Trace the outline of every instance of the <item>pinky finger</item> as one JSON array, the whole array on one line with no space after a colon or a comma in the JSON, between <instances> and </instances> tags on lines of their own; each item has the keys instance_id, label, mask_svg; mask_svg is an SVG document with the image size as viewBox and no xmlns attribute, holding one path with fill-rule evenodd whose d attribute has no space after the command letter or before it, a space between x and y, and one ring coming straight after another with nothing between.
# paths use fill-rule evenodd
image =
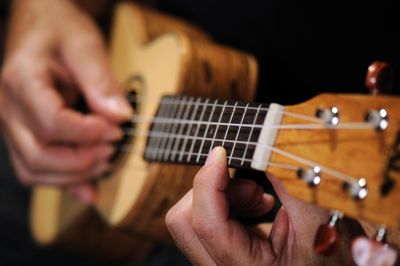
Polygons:
<instances>
[{"instance_id":1,"label":"pinky finger","mask_svg":"<svg viewBox=\"0 0 400 266\"><path fill-rule=\"evenodd\" d=\"M96 196L97 196L95 188L90 182L86 182L84 183L70 186L66 188L67 193L68 193L77 198L83 202L89 204L94 204L96 200Z\"/></svg>"},{"instance_id":2,"label":"pinky finger","mask_svg":"<svg viewBox=\"0 0 400 266\"><path fill-rule=\"evenodd\" d=\"M28 186L40 184L47 185L54 185L63 186L77 184L87 181L93 178L80 176L78 175L58 174L54 173L50 174L46 173L34 173L29 170L23 163L22 159L18 155L13 148L10 148L10 153L12 162L18 178L20 182L24 185Z\"/></svg>"}]
</instances>

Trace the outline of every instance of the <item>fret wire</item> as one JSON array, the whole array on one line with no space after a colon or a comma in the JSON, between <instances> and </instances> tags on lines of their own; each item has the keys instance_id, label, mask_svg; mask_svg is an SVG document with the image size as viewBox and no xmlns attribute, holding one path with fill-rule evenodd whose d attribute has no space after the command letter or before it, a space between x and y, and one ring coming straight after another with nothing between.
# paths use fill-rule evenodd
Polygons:
<instances>
[{"instance_id":1,"label":"fret wire","mask_svg":"<svg viewBox=\"0 0 400 266\"><path fill-rule=\"evenodd\" d=\"M214 144L216 137L219 127L219 124L218 123L220 123L224 112L225 111L225 107L228 102L229 101L225 101L221 111L221 113L218 120L216 128L212 140L209 151L207 152L210 153Z\"/></svg>"},{"instance_id":2,"label":"fret wire","mask_svg":"<svg viewBox=\"0 0 400 266\"><path fill-rule=\"evenodd\" d=\"M238 102L235 102L235 104L232 110L232 111L229 121L227 128L225 132L224 137L222 143L221 147L222 145L224 148L224 144L226 139L228 135L229 130L233 119L236 108Z\"/></svg>"},{"instance_id":3,"label":"fret wire","mask_svg":"<svg viewBox=\"0 0 400 266\"><path fill-rule=\"evenodd\" d=\"M212 119L213 113L215 109L215 105L213 105L212 110L209 117L208 121L210 121ZM204 140L201 140L200 149L199 147L199 152L201 152L204 144ZM205 137L206 134L208 129L208 125L207 123L206 128L203 135ZM199 135L198 134L199 128L200 130L201 125L197 128L198 130L197 132L196 130L195 136ZM203 117L204 113L203 113L199 120L203 120ZM195 140L192 144L193 147L195 142ZM210 99L207 99L207 105L209 100ZM216 99L215 104L217 101ZM204 111L206 109L205 107ZM198 158L197 159L198 161Z\"/></svg>"},{"instance_id":4,"label":"fret wire","mask_svg":"<svg viewBox=\"0 0 400 266\"><path fill-rule=\"evenodd\" d=\"M261 103L258 107L256 114L253 121L253 126L256 123L258 116L260 112L261 107ZM250 132L248 137L247 142L251 142L250 141L253 133L254 127L251 127ZM247 154L248 146L248 144L246 144L246 148L245 149L243 158L245 158ZM243 165L244 163L244 159L241 163Z\"/></svg>"},{"instance_id":5,"label":"fret wire","mask_svg":"<svg viewBox=\"0 0 400 266\"><path fill-rule=\"evenodd\" d=\"M162 113L170 107L168 105L164 105L163 102L165 102L169 101L169 98L163 98L161 102L161 105L159 109L158 114L160 114ZM152 137L151 136L149 142L147 146L150 148L152 148L154 147L156 142L160 140L161 139L159 139ZM163 125L160 123L153 122L152 130L157 130ZM151 158L155 159L156 154L152 153L149 148L149 152L146 152L148 157Z\"/></svg>"},{"instance_id":6,"label":"fret wire","mask_svg":"<svg viewBox=\"0 0 400 266\"><path fill-rule=\"evenodd\" d=\"M304 124L293 124L273 125L265 127L262 125L243 124L242 127L244 128L249 127L247 128L252 128L252 127L260 129L266 128L269 129L305 129L309 130L314 129L327 129L360 130L364 130L375 129L371 123L367 122L345 122L337 125L321 124L310 123ZM160 119L155 118L152 123L165 124L179 123L183 124L204 125L208 123L207 122L195 120L194 121L181 119ZM210 125L214 125L229 126L227 125L236 126L241 125L237 123L230 123L232 124L222 122L218 123L219 122L210 122ZM162 120L162 122L158 121Z\"/></svg>"},{"instance_id":7,"label":"fret wire","mask_svg":"<svg viewBox=\"0 0 400 266\"><path fill-rule=\"evenodd\" d=\"M198 153L199 156L203 156L207 157L209 154L202 153ZM187 155L191 153L188 151L185 151L181 152L185 155ZM239 160L243 159L241 158L233 157L233 159ZM233 155L227 155L227 158L231 158L232 156ZM247 162L251 162L251 159L246 159ZM198 162L197 160L194 161Z\"/></svg>"},{"instance_id":8,"label":"fret wire","mask_svg":"<svg viewBox=\"0 0 400 266\"><path fill-rule=\"evenodd\" d=\"M237 123L217 122L212 122L201 121L193 119L181 119L165 118L161 118L157 117L152 120L153 123L166 124L176 123L183 124L205 125L209 124L214 125L229 126L229 125L233 126L237 126L241 125ZM264 125L260 125L254 124L256 125L250 124L244 124L241 126L246 127L253 127L262 129ZM309 123L307 124L292 124L288 126L300 125L301 126L310 125L327 126L323 124L315 124ZM363 123L361 124L365 124L367 123Z\"/></svg>"},{"instance_id":9,"label":"fret wire","mask_svg":"<svg viewBox=\"0 0 400 266\"><path fill-rule=\"evenodd\" d=\"M185 149L191 129L193 124L189 123L186 133L184 137L184 141L182 147L182 149ZM197 98L196 103L196 104L192 113L191 118L190 120L194 120L194 119L196 115L199 104L201 100L201 98ZM179 162L181 162L183 158L183 153L181 153L179 157Z\"/></svg>"},{"instance_id":10,"label":"fret wire","mask_svg":"<svg viewBox=\"0 0 400 266\"><path fill-rule=\"evenodd\" d=\"M183 96L182 101L181 105L180 103L177 113L173 116L179 119L181 116L186 106L187 101L187 97L185 96ZM168 160L167 159L171 152L171 147L174 141L174 138L168 137L167 138L166 151L164 151L164 160ZM177 123L172 125L171 133L176 134L177 132L176 133L177 128L182 124Z\"/></svg>"},{"instance_id":11,"label":"fret wire","mask_svg":"<svg viewBox=\"0 0 400 266\"><path fill-rule=\"evenodd\" d=\"M190 160L191 155L195 145L196 141L194 141L196 140L192 141L190 149L190 152L188 156L188 160ZM200 122L201 121L204 115L206 108L207 108L206 105L203 105L203 110L202 108L201 114L199 118ZM202 125L197 125L194 135L195 136L197 136L200 128L201 126ZM207 100L209 100L208 97Z\"/></svg>"},{"instance_id":12,"label":"fret wire","mask_svg":"<svg viewBox=\"0 0 400 266\"><path fill-rule=\"evenodd\" d=\"M214 138L209 137L193 136L181 135L175 134L171 134L172 136L177 137L182 137L182 138L186 136L191 139L196 140L208 140L212 141L213 140L217 141L221 141L224 139L213 137ZM254 142L250 141L250 142L238 140L231 140L227 139L229 140L225 140L225 142L229 142L233 143L235 142L238 144L244 144L255 145L259 144L258 142ZM157 138L164 138L168 133L157 131L159 132L155 132L153 131L151 132L147 135L151 137L155 136Z\"/></svg>"},{"instance_id":13,"label":"fret wire","mask_svg":"<svg viewBox=\"0 0 400 266\"><path fill-rule=\"evenodd\" d=\"M307 120L315 122L321 122L323 121L319 118L312 116L295 113L286 111L282 110L284 111L275 111L278 112L282 112L284 115L305 120ZM249 106L248 109L251 110L256 110L259 108L257 107ZM172 104L175 102L179 103L179 100L172 100L168 103L165 104ZM263 107L262 106L261 111L268 111L269 109L269 107ZM218 104L215 106L219 107L223 107L225 105L221 104ZM227 108L233 107L233 105L226 105ZM237 106L237 108L246 108L243 106ZM203 99L205 98L199 97L195 97L198 98ZM265 106L265 104L260 104L263 106Z\"/></svg>"},{"instance_id":14,"label":"fret wire","mask_svg":"<svg viewBox=\"0 0 400 266\"><path fill-rule=\"evenodd\" d=\"M308 166L313 167L317 164L321 169L321 171L326 173L339 179L343 181L352 182L354 182L358 180L357 178L350 176L338 171L328 167L294 154L278 148L264 144L263 147L279 154L287 158L291 159L300 163ZM250 142L249 144L255 146L260 144L262 143L254 142ZM193 137L193 139L204 139L201 137ZM246 143L243 141L235 141L238 143ZM235 142L231 140L230 140L226 140L226 142ZM156 132L162 135L163 133L161 132ZM212 138L204 138L209 140ZM221 140L223 139L218 139ZM250 159L245 159L248 160Z\"/></svg>"},{"instance_id":15,"label":"fret wire","mask_svg":"<svg viewBox=\"0 0 400 266\"><path fill-rule=\"evenodd\" d=\"M176 142L175 143L172 153L171 158L172 156L172 160L175 160L176 155L178 151L180 142L181 142L182 138L178 138ZM191 107L190 109L190 104L188 105L186 105L186 107L184 115L184 119L187 119L190 113ZM184 129L184 125L183 124L179 124L182 126L179 129L179 130L178 134L182 134ZM190 97L189 100L188 104L189 103L193 102L193 97Z\"/></svg>"},{"instance_id":16,"label":"fret wire","mask_svg":"<svg viewBox=\"0 0 400 266\"><path fill-rule=\"evenodd\" d=\"M213 105L212 108L208 121L206 125L206 128L204 132L203 137L206 137L207 131L208 133L210 123L212 119L214 112L215 112L216 104L218 101L219 100L215 100ZM204 145L205 140L204 139L201 141L201 145L199 150L201 153Z\"/></svg>"},{"instance_id":17,"label":"fret wire","mask_svg":"<svg viewBox=\"0 0 400 266\"><path fill-rule=\"evenodd\" d=\"M176 115L178 108L179 104L176 104L172 106L172 111L165 115L168 117L173 117ZM164 150L165 148L166 143L168 138L162 138L161 141L160 145L157 147L162 149L159 150ZM168 133L170 132L171 128L171 124L166 124L166 125L161 131ZM160 160L161 160L162 156L163 156L163 152L159 152L158 154L157 152L157 159Z\"/></svg>"},{"instance_id":18,"label":"fret wire","mask_svg":"<svg viewBox=\"0 0 400 266\"><path fill-rule=\"evenodd\" d=\"M246 108L245 108L241 119L240 124L238 128L237 135L236 133L235 141L237 141L240 133L241 127L241 126L243 123L246 113L248 109ZM231 151L232 156L233 155L235 150L236 144L236 142L234 142L233 147ZM246 107L247 107L250 105L247 103ZM230 165L230 160L229 163Z\"/></svg>"}]
</instances>

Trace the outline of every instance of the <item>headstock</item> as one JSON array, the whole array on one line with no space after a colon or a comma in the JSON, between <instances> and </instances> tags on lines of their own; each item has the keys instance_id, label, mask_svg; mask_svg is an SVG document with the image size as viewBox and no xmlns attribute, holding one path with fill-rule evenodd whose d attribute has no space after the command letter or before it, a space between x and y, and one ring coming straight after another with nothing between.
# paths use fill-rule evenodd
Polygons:
<instances>
[{"instance_id":1,"label":"headstock","mask_svg":"<svg viewBox=\"0 0 400 266\"><path fill-rule=\"evenodd\" d=\"M400 201L400 98L393 96L378 96L334 94L323 94L301 104L284 108L286 113L300 114L314 119L318 113L321 121L310 122L296 116L284 115L282 122L283 127L279 131L267 172L276 175L284 184L289 193L303 200L331 210L338 210L352 217L368 220L376 223L396 227L400 227L400 210L397 206ZM317 128L294 128L293 125L304 125L310 123L315 124ZM313 176L321 178L313 187L305 180L313 180ZM288 165L287 169L273 165Z\"/></svg>"}]
</instances>

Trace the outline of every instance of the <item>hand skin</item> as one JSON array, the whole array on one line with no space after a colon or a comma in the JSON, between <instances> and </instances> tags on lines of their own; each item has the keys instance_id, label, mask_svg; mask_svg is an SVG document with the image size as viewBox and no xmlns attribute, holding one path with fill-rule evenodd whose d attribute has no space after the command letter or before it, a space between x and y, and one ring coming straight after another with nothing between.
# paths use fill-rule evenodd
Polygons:
<instances>
[{"instance_id":1,"label":"hand skin","mask_svg":"<svg viewBox=\"0 0 400 266\"><path fill-rule=\"evenodd\" d=\"M177 245L195 265L349 265L353 265L350 249L352 234L363 233L360 224L344 219L339 229L343 232L342 243L335 256L328 258L316 255L313 251L313 244L316 231L319 225L327 222L329 215L326 211L299 201L289 196L276 178L269 177L284 207L280 209L270 231L263 224L256 227L245 227L234 218L238 214L255 217L270 211L273 205L273 197L263 193L262 188L252 181L230 179L228 175L225 149L218 147L211 152L204 167L199 171L194 180L193 189L189 192L167 213L166 222L168 228Z\"/></svg>"},{"instance_id":2,"label":"hand skin","mask_svg":"<svg viewBox=\"0 0 400 266\"><path fill-rule=\"evenodd\" d=\"M116 82L110 69L102 37L91 18L77 7L73 1L63 0L15 0L12 5L11 16L6 44L5 59L2 71L0 94L0 127L4 135L15 170L20 182L26 185L47 184L63 186L86 202L93 202L96 194L90 184L91 180L109 169L108 160L114 151L112 143L123 136L118 124L133 115L129 105L117 88ZM90 114L83 115L70 107L78 93L83 95L90 109Z\"/></svg>"}]
</instances>

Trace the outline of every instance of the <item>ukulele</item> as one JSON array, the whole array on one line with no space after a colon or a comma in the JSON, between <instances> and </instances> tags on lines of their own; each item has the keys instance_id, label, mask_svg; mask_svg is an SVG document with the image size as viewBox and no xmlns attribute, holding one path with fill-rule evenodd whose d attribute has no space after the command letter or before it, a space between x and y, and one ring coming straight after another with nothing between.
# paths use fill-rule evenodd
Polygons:
<instances>
[{"instance_id":1,"label":"ukulele","mask_svg":"<svg viewBox=\"0 0 400 266\"><path fill-rule=\"evenodd\" d=\"M117 7L111 40L111 61L117 77L135 112L135 116L123 126L125 138L116 144L117 152L113 159L113 169L108 175L96 182L100 197L95 208L82 204L57 187L39 186L34 188L31 204L31 227L34 238L41 244L65 245L72 249L108 258L137 258L146 253L156 242L172 243L164 223L164 217L168 209L192 187L192 181L200 165L204 163L212 147L223 146L227 151L229 167L254 169L278 176L290 194L304 201L335 211L333 217L348 216L395 228L400 226L400 209L395 207L400 200L399 186L400 178L400 97L339 94L323 94L297 105L261 104L253 103L257 77L257 63L252 56L215 43L199 29L176 19L136 5L124 3Z\"/></svg>"}]
</instances>

